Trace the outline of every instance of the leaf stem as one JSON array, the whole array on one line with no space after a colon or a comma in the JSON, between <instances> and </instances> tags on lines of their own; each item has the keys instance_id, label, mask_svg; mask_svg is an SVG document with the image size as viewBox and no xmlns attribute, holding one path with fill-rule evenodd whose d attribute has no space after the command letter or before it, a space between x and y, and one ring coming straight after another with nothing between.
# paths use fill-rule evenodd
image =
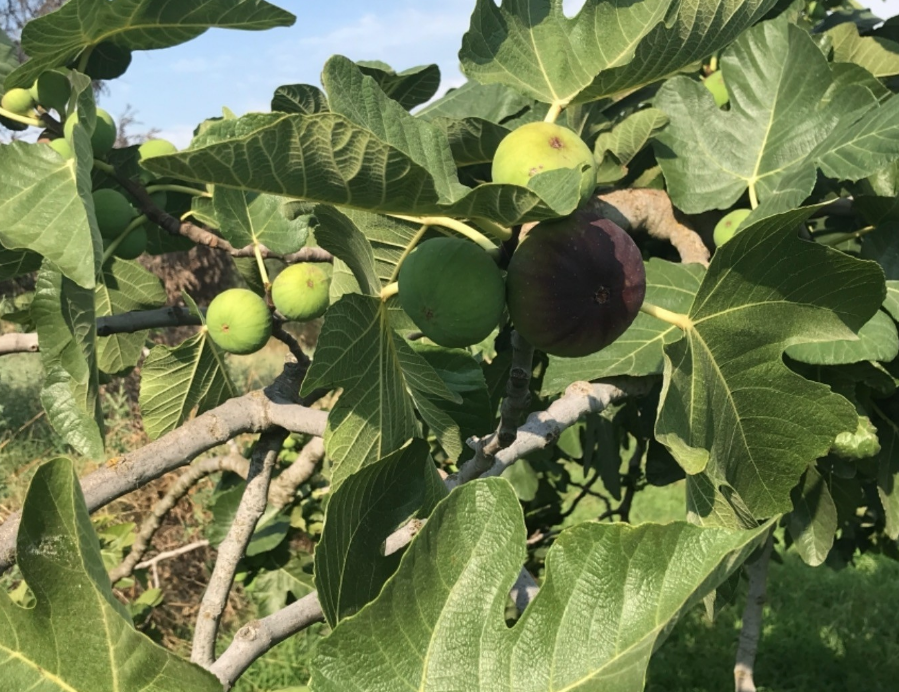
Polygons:
<instances>
[{"instance_id":1,"label":"leaf stem","mask_svg":"<svg viewBox=\"0 0 899 692\"><path fill-rule=\"evenodd\" d=\"M76 70L82 74L86 74L85 70L88 63L90 57L95 47L92 45L86 49L81 55Z\"/></svg>"},{"instance_id":2,"label":"leaf stem","mask_svg":"<svg viewBox=\"0 0 899 692\"><path fill-rule=\"evenodd\" d=\"M148 194L161 191L168 192L179 192L195 196L210 198L213 196L208 192L187 186L172 184L160 184L147 187Z\"/></svg>"},{"instance_id":3,"label":"leaf stem","mask_svg":"<svg viewBox=\"0 0 899 692\"><path fill-rule=\"evenodd\" d=\"M438 216L431 217L429 216L420 217L400 215L390 215L395 218L430 225L442 226L452 230L468 238L486 250L492 250L496 245L488 238L477 230L462 221L448 217ZM498 240L506 240L512 236L510 231L507 236L498 238Z\"/></svg>"},{"instance_id":4,"label":"leaf stem","mask_svg":"<svg viewBox=\"0 0 899 692\"><path fill-rule=\"evenodd\" d=\"M551 105L543 121L549 123L554 123L557 119L561 113L563 109L563 103L556 102Z\"/></svg>"},{"instance_id":5,"label":"leaf stem","mask_svg":"<svg viewBox=\"0 0 899 692\"><path fill-rule=\"evenodd\" d=\"M750 183L748 187L750 205L753 210L757 208L759 204L755 183Z\"/></svg>"},{"instance_id":6,"label":"leaf stem","mask_svg":"<svg viewBox=\"0 0 899 692\"><path fill-rule=\"evenodd\" d=\"M396 281L401 267L404 261L420 241L421 239L430 227L430 224L422 224L421 227L406 247L398 260L396 265L387 283L390 284Z\"/></svg>"},{"instance_id":7,"label":"leaf stem","mask_svg":"<svg viewBox=\"0 0 899 692\"><path fill-rule=\"evenodd\" d=\"M677 313L644 301L639 311L671 324L677 327L683 331L687 331L693 327L692 322L687 314Z\"/></svg>"},{"instance_id":8,"label":"leaf stem","mask_svg":"<svg viewBox=\"0 0 899 692\"><path fill-rule=\"evenodd\" d=\"M398 283L396 282L392 282L382 288L380 295L382 302L386 302L390 298L398 294L399 290Z\"/></svg>"},{"instance_id":9,"label":"leaf stem","mask_svg":"<svg viewBox=\"0 0 899 692\"><path fill-rule=\"evenodd\" d=\"M480 229L486 232L491 236L499 240L503 241L511 239L512 235L512 230L501 225L491 220L482 218L471 219L472 223Z\"/></svg>"},{"instance_id":10,"label":"leaf stem","mask_svg":"<svg viewBox=\"0 0 899 692\"><path fill-rule=\"evenodd\" d=\"M709 63L709 74L716 72L719 68L718 67L718 56L719 55L715 54L711 56Z\"/></svg>"},{"instance_id":11,"label":"leaf stem","mask_svg":"<svg viewBox=\"0 0 899 692\"><path fill-rule=\"evenodd\" d=\"M271 285L266 267L265 266L259 242L254 242L253 246L254 254L259 272L265 288L267 292Z\"/></svg>"},{"instance_id":12,"label":"leaf stem","mask_svg":"<svg viewBox=\"0 0 899 692\"><path fill-rule=\"evenodd\" d=\"M873 231L877 227L870 225L853 232L832 234L824 237L819 240L816 238L817 242L822 245L829 246L835 246L847 241L857 239Z\"/></svg>"},{"instance_id":13,"label":"leaf stem","mask_svg":"<svg viewBox=\"0 0 899 692\"><path fill-rule=\"evenodd\" d=\"M44 124L41 120L23 115L17 114L5 109L0 108L0 115L8 119L28 125L38 127L43 127Z\"/></svg>"},{"instance_id":14,"label":"leaf stem","mask_svg":"<svg viewBox=\"0 0 899 692\"><path fill-rule=\"evenodd\" d=\"M114 167L106 162L99 159L95 158L93 163L95 168L102 171L107 174L112 176L116 176L116 171Z\"/></svg>"},{"instance_id":15,"label":"leaf stem","mask_svg":"<svg viewBox=\"0 0 899 692\"><path fill-rule=\"evenodd\" d=\"M104 251L101 263L101 266L107 262L113 255L117 248L130 233L144 223L148 221L148 217L142 214L134 219L125 229L121 234L111 241Z\"/></svg>"}]
</instances>

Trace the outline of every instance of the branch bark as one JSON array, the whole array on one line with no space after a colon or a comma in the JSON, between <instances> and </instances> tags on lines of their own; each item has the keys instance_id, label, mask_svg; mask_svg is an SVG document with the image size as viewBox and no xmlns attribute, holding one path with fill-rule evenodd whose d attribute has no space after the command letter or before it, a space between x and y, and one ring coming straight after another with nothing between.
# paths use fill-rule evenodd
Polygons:
<instances>
[{"instance_id":1,"label":"branch bark","mask_svg":"<svg viewBox=\"0 0 899 692\"><path fill-rule=\"evenodd\" d=\"M240 676L254 661L280 642L315 623L323 621L324 617L316 592L312 592L288 606L267 617L249 622L239 630L226 650L208 669L222 682L225 692L229 691Z\"/></svg>"},{"instance_id":2,"label":"branch bark","mask_svg":"<svg viewBox=\"0 0 899 692\"><path fill-rule=\"evenodd\" d=\"M742 625L734 670L735 692L757 692L754 680L754 666L761 635L763 608L767 598L767 574L773 547L773 531L769 535L759 555L753 562L746 564L745 568L749 581L749 590L743 616Z\"/></svg>"},{"instance_id":3,"label":"branch bark","mask_svg":"<svg viewBox=\"0 0 899 692\"><path fill-rule=\"evenodd\" d=\"M653 237L669 241L678 252L683 263L698 263L708 267L710 255L709 251L697 233L677 220L670 199L665 191L650 189L622 189L598 195L595 202L605 217L616 223L623 228L637 229L643 228Z\"/></svg>"},{"instance_id":4,"label":"branch bark","mask_svg":"<svg viewBox=\"0 0 899 692\"><path fill-rule=\"evenodd\" d=\"M0 355L6 355L16 353L36 352L39 351L38 337L36 333L9 333L0 336Z\"/></svg>"},{"instance_id":5,"label":"branch bark","mask_svg":"<svg viewBox=\"0 0 899 692\"><path fill-rule=\"evenodd\" d=\"M280 427L290 431L318 436L323 435L328 413L292 403L289 393L298 391L300 378L306 370L296 363L287 363L277 385L234 398L186 423L179 428L138 450L109 460L105 466L80 480L87 506L91 512L169 472L186 465L200 454L224 443L242 433L261 432ZM17 511L0 526L0 574L13 565L15 554L15 541L20 515Z\"/></svg>"},{"instance_id":6,"label":"branch bark","mask_svg":"<svg viewBox=\"0 0 899 692\"><path fill-rule=\"evenodd\" d=\"M159 588L160 584L157 567L159 562L176 557L195 550L209 546L209 540L203 539L191 543L176 549L162 552L156 555L152 558L136 565L135 569L145 569L150 568L152 571L152 582L153 588Z\"/></svg>"},{"instance_id":7,"label":"branch bark","mask_svg":"<svg viewBox=\"0 0 899 692\"><path fill-rule=\"evenodd\" d=\"M188 468L171 487L166 494L153 508L151 512L143 521L130 551L121 563L109 572L110 581L114 584L121 579L131 575L138 565L149 548L153 537L160 526L165 516L190 489L204 477L223 470L230 470L245 477L248 471L248 461L243 457L235 453L228 456L205 459Z\"/></svg>"},{"instance_id":8,"label":"branch bark","mask_svg":"<svg viewBox=\"0 0 899 692\"><path fill-rule=\"evenodd\" d=\"M218 547L217 558L208 586L201 603L193 640L191 660L207 669L215 662L215 646L219 626L240 560L244 557L246 550L256 526L265 511L271 477L281 447L288 434L284 428L263 433L258 440L251 459L245 489L235 516L226 537Z\"/></svg>"}]
</instances>

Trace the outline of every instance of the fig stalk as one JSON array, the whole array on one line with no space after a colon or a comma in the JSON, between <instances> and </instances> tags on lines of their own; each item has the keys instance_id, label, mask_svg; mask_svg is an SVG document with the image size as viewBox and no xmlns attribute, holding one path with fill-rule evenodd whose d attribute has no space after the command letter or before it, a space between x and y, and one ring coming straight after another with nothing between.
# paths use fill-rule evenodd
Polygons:
<instances>
[{"instance_id":1,"label":"fig stalk","mask_svg":"<svg viewBox=\"0 0 899 692\"><path fill-rule=\"evenodd\" d=\"M471 240L486 250L494 249L495 245L484 235L474 228L459 220L448 217L436 216L432 217L428 216L421 217L401 215L391 215L393 218L435 226L439 226L453 230ZM494 230L503 232L503 237L497 237L497 240L503 241L511 238L511 231L503 228L497 225Z\"/></svg>"},{"instance_id":2,"label":"fig stalk","mask_svg":"<svg viewBox=\"0 0 899 692\"><path fill-rule=\"evenodd\" d=\"M254 243L253 248L258 270L266 291L269 291L271 284L261 251L259 243Z\"/></svg>"},{"instance_id":3,"label":"fig stalk","mask_svg":"<svg viewBox=\"0 0 899 692\"><path fill-rule=\"evenodd\" d=\"M399 290L398 282L393 282L383 287L380 293L380 297L382 302L386 302L390 298L398 294Z\"/></svg>"},{"instance_id":4,"label":"fig stalk","mask_svg":"<svg viewBox=\"0 0 899 692\"><path fill-rule=\"evenodd\" d=\"M553 123L557 120L563 109L563 105L560 103L553 103L550 107L544 119L544 122Z\"/></svg>"},{"instance_id":5,"label":"fig stalk","mask_svg":"<svg viewBox=\"0 0 899 692\"><path fill-rule=\"evenodd\" d=\"M415 248L430 227L428 223L423 223L419 230L406 247L397 262L388 282L390 285L396 282L400 269L403 263L408 256Z\"/></svg>"},{"instance_id":6,"label":"fig stalk","mask_svg":"<svg viewBox=\"0 0 899 692\"><path fill-rule=\"evenodd\" d=\"M38 127L43 127L45 124L38 119L14 113L6 109L0 108L0 116L27 125Z\"/></svg>"},{"instance_id":7,"label":"fig stalk","mask_svg":"<svg viewBox=\"0 0 899 692\"><path fill-rule=\"evenodd\" d=\"M693 324L688 315L681 313L677 313L644 301L639 310L644 313L673 325L677 327L683 331L687 331L692 328Z\"/></svg>"},{"instance_id":8,"label":"fig stalk","mask_svg":"<svg viewBox=\"0 0 899 692\"><path fill-rule=\"evenodd\" d=\"M158 185L151 185L146 188L149 195L155 192L178 192L198 197L212 198L211 194L205 191L187 186L172 184L162 184Z\"/></svg>"},{"instance_id":9,"label":"fig stalk","mask_svg":"<svg viewBox=\"0 0 899 692\"><path fill-rule=\"evenodd\" d=\"M133 231L149 220L145 215L140 215L131 221L124 231L115 238L110 241L103 254L101 265L104 264L114 255L115 251L124 239Z\"/></svg>"}]
</instances>

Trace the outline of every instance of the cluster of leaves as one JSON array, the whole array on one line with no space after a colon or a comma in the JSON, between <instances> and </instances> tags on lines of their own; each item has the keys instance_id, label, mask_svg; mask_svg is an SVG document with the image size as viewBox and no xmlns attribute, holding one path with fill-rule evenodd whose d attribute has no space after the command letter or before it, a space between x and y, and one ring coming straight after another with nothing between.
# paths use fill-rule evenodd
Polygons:
<instances>
[{"instance_id":1,"label":"cluster of leaves","mask_svg":"<svg viewBox=\"0 0 899 692\"><path fill-rule=\"evenodd\" d=\"M163 299L158 282L134 261L104 262L90 190L147 174L198 186L183 211L232 245L285 255L313 242L335 256L330 305L301 394L341 389L324 431L329 491L314 557L314 585L332 633L322 644L310 683L315 690L419 688L641 690L650 654L681 613L732 575L779 519L807 563L846 562L859 549L895 554L899 534L898 245L894 236L899 188L899 105L891 77L899 73L897 23L872 24L864 12L838 11L817 24L813 9L766 0L603 2L588 0L574 18L564 16L562 0L477 0L459 57L470 82L425 105L440 87L434 65L398 73L386 65L333 56L323 67L322 86L284 85L272 97L272 112L225 116L199 124L189 149L139 162L132 148L115 150L96 168L90 147L95 107L87 76L75 69L67 117L78 108L71 161L24 141L0 147L0 278L38 271L35 296L19 320L34 323L47 376L42 399L53 427L82 455L103 458L103 425L96 399L99 382L137 366L148 332L97 337L97 318L157 307ZM409 338L415 327L384 291L413 243L439 233L440 218L493 229L565 216L578 205L577 174L564 170L539 174L525 187L485 182L496 146L514 127L557 114L594 149L602 188L662 188L696 226L738 206L754 209L736 236L716 251L708 268L671 261L670 251L638 236L646 261L648 303L678 317L670 322L643 313L612 346L584 358L537 358L531 409L543 410L573 382L623 376L650 380L650 393L572 427L558 446L512 468L510 480L481 479L447 494L434 461L452 471L465 461L466 440L496 430L499 404L511 365L509 326L477 349L447 349ZM73 689L120 688L217 689L218 681L140 639L109 587L71 466L62 460L42 468L28 496L18 537L19 566L36 599L33 611L20 610L0 594L0 648L10 652L0 670L20 690L53 676ZM21 45L32 59L13 70L0 42L0 74L5 89L28 85L46 68L76 66L181 43L214 26L260 30L293 22L290 14L258 0L195 0L183 3L75 0L25 28ZM157 346L142 361L141 410L147 434L158 439L236 394L218 348L203 331L173 348ZM629 502L642 485L686 479L688 521L663 526L589 523L558 531L569 513L559 498L577 463L619 503L606 516L627 519ZM290 525L318 536L307 504L296 512L266 514L247 553L246 576L269 595L266 611L278 609L309 586L304 559L285 552ZM542 576L542 589L513 629L505 624L508 591L525 562ZM91 665L76 666L50 643L88 629L96 639ZM429 520L406 552L383 556L382 542L412 516ZM713 55L729 92L722 109L702 83L699 64ZM216 527L230 523L242 488L223 483L215 501ZM159 229L154 252L168 252L186 241ZM266 291L250 260L238 259L251 290ZM524 540L537 531L552 538L528 556Z\"/></svg>"}]
</instances>

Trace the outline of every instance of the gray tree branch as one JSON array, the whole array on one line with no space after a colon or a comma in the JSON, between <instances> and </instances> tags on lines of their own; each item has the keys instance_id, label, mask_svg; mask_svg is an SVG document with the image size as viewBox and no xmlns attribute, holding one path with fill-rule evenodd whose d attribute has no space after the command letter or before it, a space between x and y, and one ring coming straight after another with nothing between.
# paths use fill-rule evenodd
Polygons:
<instances>
[{"instance_id":1,"label":"gray tree branch","mask_svg":"<svg viewBox=\"0 0 899 692\"><path fill-rule=\"evenodd\" d=\"M754 680L754 666L761 636L763 608L767 598L767 576L773 545L773 529L756 559L746 564L745 568L749 581L749 589L743 616L738 648L734 670L735 692L757 692Z\"/></svg>"},{"instance_id":2,"label":"gray tree branch","mask_svg":"<svg viewBox=\"0 0 899 692\"><path fill-rule=\"evenodd\" d=\"M269 494L269 499L273 506L280 509L288 505L294 498L297 488L312 477L325 456L324 442L321 437L313 437L302 449L294 462L273 481Z\"/></svg>"},{"instance_id":3,"label":"gray tree branch","mask_svg":"<svg viewBox=\"0 0 899 692\"><path fill-rule=\"evenodd\" d=\"M39 351L38 337L36 333L9 333L0 336L0 355L6 355L16 353L36 352Z\"/></svg>"},{"instance_id":4,"label":"gray tree branch","mask_svg":"<svg viewBox=\"0 0 899 692\"><path fill-rule=\"evenodd\" d=\"M248 460L234 452L229 456L204 459L189 467L171 487L163 498L155 504L152 510L142 523L129 553L122 562L109 572L110 581L114 584L121 579L131 575L143 558L150 546L152 539L166 515L189 490L204 477L223 470L230 470L245 477L248 471Z\"/></svg>"},{"instance_id":5,"label":"gray tree branch","mask_svg":"<svg viewBox=\"0 0 899 692\"><path fill-rule=\"evenodd\" d=\"M269 486L277 457L288 432L282 428L262 433L256 444L250 462L245 488L237 511L226 537L218 547L217 559L199 610L193 641L191 661L208 668L215 662L215 646L219 626L240 560L244 557L246 550L256 526L266 509Z\"/></svg>"},{"instance_id":6,"label":"gray tree branch","mask_svg":"<svg viewBox=\"0 0 899 692\"><path fill-rule=\"evenodd\" d=\"M81 479L81 484L89 511L93 511L167 473L188 464L200 454L226 442L239 434L262 432L278 426L290 431L318 436L323 435L328 413L292 403L289 393L298 391L303 367L296 363L287 363L277 385L234 398L186 423L170 433L133 452L109 460L105 466ZM20 516L17 511L0 526L0 574L12 565L15 557L15 540Z\"/></svg>"}]
</instances>

